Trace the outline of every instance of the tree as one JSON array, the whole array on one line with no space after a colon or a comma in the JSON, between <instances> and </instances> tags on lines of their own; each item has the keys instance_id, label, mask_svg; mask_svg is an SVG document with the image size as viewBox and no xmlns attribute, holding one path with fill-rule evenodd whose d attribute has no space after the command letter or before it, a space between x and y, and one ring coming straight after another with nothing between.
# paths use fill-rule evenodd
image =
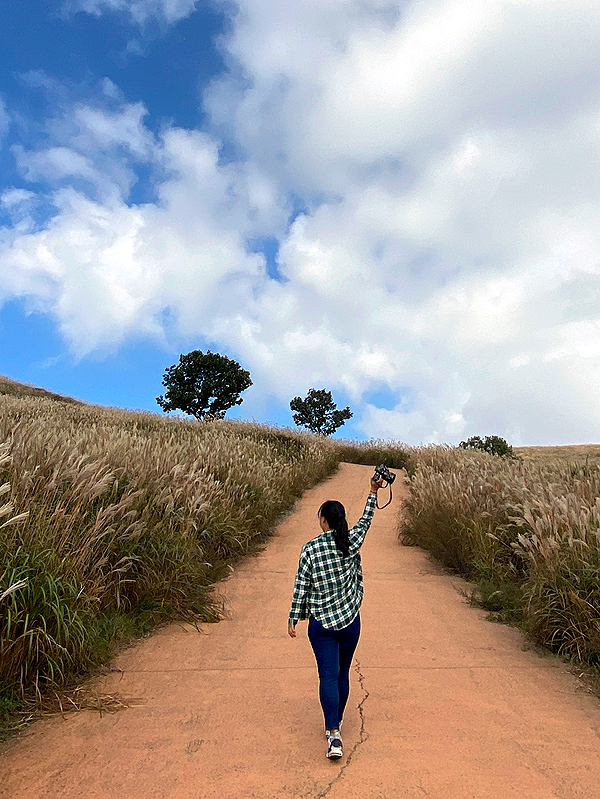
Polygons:
<instances>
[{"instance_id":1,"label":"tree","mask_svg":"<svg viewBox=\"0 0 600 799\"><path fill-rule=\"evenodd\" d=\"M162 381L167 390L164 395L157 397L157 402L165 412L180 410L199 419L209 416L216 418L223 418L230 407L241 404L240 393L252 385L249 372L243 369L236 361L216 353L197 350L180 356L179 363L166 369Z\"/></svg>"},{"instance_id":2,"label":"tree","mask_svg":"<svg viewBox=\"0 0 600 799\"><path fill-rule=\"evenodd\" d=\"M290 407L293 412L293 418L296 425L305 427L315 433L326 436L330 435L347 420L354 416L348 407L342 410L337 410L330 391L324 389L318 390L311 388L308 392L306 398L296 397L290 402Z\"/></svg>"},{"instance_id":3,"label":"tree","mask_svg":"<svg viewBox=\"0 0 600 799\"><path fill-rule=\"evenodd\" d=\"M498 436L486 436L484 440L478 436L474 436L465 441L460 442L459 446L464 449L475 449L502 457L515 458L512 446L509 446L505 439Z\"/></svg>"}]
</instances>

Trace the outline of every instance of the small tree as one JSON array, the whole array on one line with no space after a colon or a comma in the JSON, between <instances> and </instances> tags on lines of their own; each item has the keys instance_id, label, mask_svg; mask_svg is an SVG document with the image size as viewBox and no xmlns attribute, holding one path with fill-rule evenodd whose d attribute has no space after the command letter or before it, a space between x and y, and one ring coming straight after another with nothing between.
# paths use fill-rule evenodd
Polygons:
<instances>
[{"instance_id":1,"label":"small tree","mask_svg":"<svg viewBox=\"0 0 600 799\"><path fill-rule=\"evenodd\" d=\"M332 434L338 428L344 424L346 420L351 418L353 414L348 407L342 410L337 410L330 391L324 389L318 390L311 388L308 392L306 398L296 397L290 402L290 407L293 412L293 418L296 425L305 427L315 433L327 436Z\"/></svg>"},{"instance_id":2,"label":"small tree","mask_svg":"<svg viewBox=\"0 0 600 799\"><path fill-rule=\"evenodd\" d=\"M167 390L164 395L157 397L157 402L165 412L180 410L199 419L209 416L222 419L230 407L241 404L240 393L252 385L249 372L243 369L236 361L215 353L196 350L180 356L179 363L166 369L162 381Z\"/></svg>"},{"instance_id":3,"label":"small tree","mask_svg":"<svg viewBox=\"0 0 600 799\"><path fill-rule=\"evenodd\" d=\"M459 446L464 449L475 449L502 457L515 458L512 446L509 446L505 439L498 436L486 436L484 440L478 436L474 436L464 441L460 442Z\"/></svg>"}]
</instances>

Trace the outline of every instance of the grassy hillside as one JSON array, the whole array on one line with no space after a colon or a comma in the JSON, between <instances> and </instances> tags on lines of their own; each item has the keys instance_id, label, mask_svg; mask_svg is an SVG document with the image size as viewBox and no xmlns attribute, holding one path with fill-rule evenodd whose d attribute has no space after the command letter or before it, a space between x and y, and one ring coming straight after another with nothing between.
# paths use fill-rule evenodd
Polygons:
<instances>
[{"instance_id":1,"label":"grassy hillside","mask_svg":"<svg viewBox=\"0 0 600 799\"><path fill-rule=\"evenodd\" d=\"M40 397L66 403L77 404L82 404L78 400L26 384L18 382L4 376L0 375L0 395L7 395L17 397Z\"/></svg>"},{"instance_id":2,"label":"grassy hillside","mask_svg":"<svg viewBox=\"0 0 600 799\"><path fill-rule=\"evenodd\" d=\"M530 447L525 447L513 448L516 455L526 461L532 461L550 463L564 462L597 464L600 463L600 444L591 444L587 445L546 446Z\"/></svg>"},{"instance_id":3,"label":"grassy hillside","mask_svg":"<svg viewBox=\"0 0 600 799\"><path fill-rule=\"evenodd\" d=\"M228 565L260 547L281 515L290 509L304 490L333 472L342 459L374 464L383 459L400 467L407 458L404 448L382 442L363 444L342 443L296 431L225 421L199 422L165 418L149 413L134 413L66 401L5 380L11 391L0 394L0 683L0 713L7 715L25 700L40 699L48 688L72 684L109 657L125 641L168 619L217 619L218 613L209 588L227 572Z\"/></svg>"}]
</instances>

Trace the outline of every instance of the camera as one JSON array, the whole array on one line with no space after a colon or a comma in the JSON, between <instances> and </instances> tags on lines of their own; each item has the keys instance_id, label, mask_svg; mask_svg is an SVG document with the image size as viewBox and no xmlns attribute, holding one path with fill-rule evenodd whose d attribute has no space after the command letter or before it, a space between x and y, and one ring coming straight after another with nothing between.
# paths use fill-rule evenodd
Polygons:
<instances>
[{"instance_id":1,"label":"camera","mask_svg":"<svg viewBox=\"0 0 600 799\"><path fill-rule=\"evenodd\" d=\"M393 483L397 476L389 470L385 464L381 464L375 468L375 473L372 480L378 481L383 480L389 485Z\"/></svg>"}]
</instances>

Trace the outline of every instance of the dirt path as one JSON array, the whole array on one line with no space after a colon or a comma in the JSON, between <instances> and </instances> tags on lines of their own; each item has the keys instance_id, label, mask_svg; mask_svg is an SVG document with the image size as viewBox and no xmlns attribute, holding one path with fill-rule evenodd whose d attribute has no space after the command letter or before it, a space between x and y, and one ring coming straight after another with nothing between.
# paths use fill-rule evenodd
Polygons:
<instances>
[{"instance_id":1,"label":"dirt path","mask_svg":"<svg viewBox=\"0 0 600 799\"><path fill-rule=\"evenodd\" d=\"M262 555L242 565L223 586L231 618L198 631L172 626L119 656L117 664L123 671L105 678L102 689L144 699L144 703L111 716L85 712L36 724L24 739L9 746L0 759L0 795L14 799L279 799L290 797L345 799L431 798L436 799L595 799L600 796L600 701L584 692L560 662L524 650L519 632L484 620L485 613L470 608L457 591L462 581L437 573L423 552L396 544L397 503L377 514L363 549L365 596L362 612L363 624L344 727L345 757L337 763L326 760L322 716L318 702L316 669L303 622L297 640L288 639L286 625L294 575L301 544L318 533L315 511L325 498L340 498L353 521L361 514L371 469L345 464L335 477L306 494Z\"/></svg>"}]
</instances>

